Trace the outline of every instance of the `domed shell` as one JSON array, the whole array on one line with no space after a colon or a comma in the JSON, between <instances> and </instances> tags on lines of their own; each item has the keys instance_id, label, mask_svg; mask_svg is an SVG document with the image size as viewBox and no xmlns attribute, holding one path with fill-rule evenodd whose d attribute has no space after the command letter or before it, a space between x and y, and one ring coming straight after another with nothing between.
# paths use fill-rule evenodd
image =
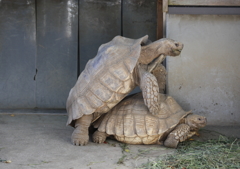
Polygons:
<instances>
[{"instance_id":1,"label":"domed shell","mask_svg":"<svg viewBox=\"0 0 240 169\"><path fill-rule=\"evenodd\" d=\"M147 42L149 36L145 36L141 38L136 40L123 37L117 35L113 40L105 44L101 45L96 56L92 59L88 61L84 70L80 75L75 85L71 90L68 97L66 106L68 114L68 118L67 125L72 125L73 120L79 119L84 115L91 114L95 112L102 113L106 113L107 112L126 96L129 92L135 88L135 84L133 80L132 74L137 62L140 55L141 49L141 45Z\"/></svg>"},{"instance_id":2,"label":"domed shell","mask_svg":"<svg viewBox=\"0 0 240 169\"><path fill-rule=\"evenodd\" d=\"M101 132L105 132L109 135L115 135L119 141L120 140L124 142L126 141L120 139L128 139L132 138L133 139L137 137L140 138L146 138L150 136L157 136L156 139L168 133L179 123L181 119L191 112L185 112L172 97L163 95L164 94L159 94L159 97L161 97L160 110L158 115L152 115L145 104L141 93L136 94L127 98L122 101L109 112L99 119L94 126Z\"/></svg>"}]
</instances>

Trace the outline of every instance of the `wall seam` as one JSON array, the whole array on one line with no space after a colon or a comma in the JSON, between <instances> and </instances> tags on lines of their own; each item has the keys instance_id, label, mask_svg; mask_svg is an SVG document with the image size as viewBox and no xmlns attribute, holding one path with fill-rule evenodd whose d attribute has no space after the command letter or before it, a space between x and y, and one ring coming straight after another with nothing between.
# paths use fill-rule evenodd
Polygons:
<instances>
[{"instance_id":1,"label":"wall seam","mask_svg":"<svg viewBox=\"0 0 240 169\"><path fill-rule=\"evenodd\" d=\"M37 0L35 0L35 40L36 46L35 61L35 73L34 78L35 84L34 99L34 106L35 104L34 108L37 108L37 97L36 99L37 95L37 73L38 71L37 66L38 46L37 26Z\"/></svg>"}]
</instances>

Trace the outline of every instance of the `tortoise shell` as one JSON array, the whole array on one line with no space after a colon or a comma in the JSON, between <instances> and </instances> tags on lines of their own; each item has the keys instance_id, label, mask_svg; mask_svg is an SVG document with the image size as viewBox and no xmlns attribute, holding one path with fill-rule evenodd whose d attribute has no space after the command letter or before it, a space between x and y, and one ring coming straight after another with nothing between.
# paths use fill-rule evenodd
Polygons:
<instances>
[{"instance_id":1,"label":"tortoise shell","mask_svg":"<svg viewBox=\"0 0 240 169\"><path fill-rule=\"evenodd\" d=\"M156 115L151 114L145 104L141 92L132 96L127 97L116 106L109 112L100 118L94 125L94 127L98 128L98 131L106 133L109 135L114 135L116 139L122 142L133 144L156 144L157 141L163 139L179 124L182 119L190 113L183 110L180 106L172 97L163 95L159 93L159 97L161 97L160 109L158 114Z\"/></svg>"},{"instance_id":2,"label":"tortoise shell","mask_svg":"<svg viewBox=\"0 0 240 169\"><path fill-rule=\"evenodd\" d=\"M106 113L126 96L130 91L134 89L136 85L134 81L133 72L139 58L141 50L141 45L147 42L149 36L145 36L137 40L125 38L126 37L116 36L113 40L105 44L101 45L96 56L92 59L88 61L85 68L79 77L75 85L71 90L68 97L66 106L68 114L68 118L67 125L74 125L72 122L75 120L80 118L84 115L91 114L95 112L100 113Z\"/></svg>"}]
</instances>

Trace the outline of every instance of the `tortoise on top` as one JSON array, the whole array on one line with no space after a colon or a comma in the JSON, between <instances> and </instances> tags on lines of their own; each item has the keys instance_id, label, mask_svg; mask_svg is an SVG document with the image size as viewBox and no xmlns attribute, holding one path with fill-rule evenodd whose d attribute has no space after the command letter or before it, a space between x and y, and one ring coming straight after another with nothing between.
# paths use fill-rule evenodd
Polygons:
<instances>
[{"instance_id":1,"label":"tortoise on top","mask_svg":"<svg viewBox=\"0 0 240 169\"><path fill-rule=\"evenodd\" d=\"M161 144L163 141L165 146L175 148L177 147L178 143L184 141L195 134L199 128L206 126L206 118L202 116L196 115L189 112L184 111L179 105L172 97L159 93L160 103L159 101L160 108L157 114L151 114L148 109L144 104L143 98L141 93L137 93L139 94L132 95L128 97L123 100L111 110L107 113L103 115L94 123L94 127L99 129L93 134L93 141L97 143L103 143L109 135L113 135L118 141L130 144Z\"/></svg>"},{"instance_id":2,"label":"tortoise on top","mask_svg":"<svg viewBox=\"0 0 240 169\"><path fill-rule=\"evenodd\" d=\"M145 36L139 39L131 39L119 36L116 36L113 40L105 44L101 45L96 56L92 59L88 61L84 70L80 75L75 85L71 90L68 97L66 106L68 114L68 119L67 124L76 127L72 135L72 143L76 145L86 145L89 139L88 130L91 123L95 118L95 116L99 117L102 113L106 113L132 91L136 86L140 86L143 93L144 102L148 107L151 113L156 113L158 108L158 91L159 91L157 79L154 75L150 73L156 66L164 60L167 55L172 56L176 56L180 54L183 47L182 43L169 39L162 39L146 45L148 41L148 36Z\"/></svg>"}]
</instances>

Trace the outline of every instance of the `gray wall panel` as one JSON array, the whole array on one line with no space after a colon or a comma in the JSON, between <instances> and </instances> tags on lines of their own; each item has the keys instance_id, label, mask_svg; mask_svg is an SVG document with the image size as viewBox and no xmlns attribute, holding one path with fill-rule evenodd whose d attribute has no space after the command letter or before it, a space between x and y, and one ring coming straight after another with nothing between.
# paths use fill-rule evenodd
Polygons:
<instances>
[{"instance_id":1,"label":"gray wall panel","mask_svg":"<svg viewBox=\"0 0 240 169\"><path fill-rule=\"evenodd\" d=\"M71 88L76 81L77 77L77 59L78 51L77 53L78 41L78 0L37 0L37 43L38 41L37 50L37 70L38 70L36 78L37 84L37 89L36 93L37 105L38 108L65 108L66 99Z\"/></svg>"},{"instance_id":2,"label":"gray wall panel","mask_svg":"<svg viewBox=\"0 0 240 169\"><path fill-rule=\"evenodd\" d=\"M156 0L145 1L135 0L71 0L0 0L0 101L0 108L65 108L66 99L70 90L76 82L78 74L83 70L88 60L95 56L100 45L110 41L114 36L121 35L132 38L138 38L148 33L152 41L156 39Z\"/></svg>"},{"instance_id":3,"label":"gray wall panel","mask_svg":"<svg viewBox=\"0 0 240 169\"><path fill-rule=\"evenodd\" d=\"M157 0L123 0L122 11L122 30L123 36L135 39L139 38L146 35L149 35L149 39L152 41L156 41L157 25ZM140 92L140 87L136 87L130 94Z\"/></svg>"},{"instance_id":4,"label":"gray wall panel","mask_svg":"<svg viewBox=\"0 0 240 169\"><path fill-rule=\"evenodd\" d=\"M138 38L147 34L149 35L150 40L154 41L156 40L157 24L157 0L123 0L123 36L131 38Z\"/></svg>"},{"instance_id":5,"label":"gray wall panel","mask_svg":"<svg viewBox=\"0 0 240 169\"><path fill-rule=\"evenodd\" d=\"M35 0L2 0L0 3L0 108L35 108L35 83L34 79L35 71L36 46L35 25Z\"/></svg>"},{"instance_id":6,"label":"gray wall panel","mask_svg":"<svg viewBox=\"0 0 240 169\"><path fill-rule=\"evenodd\" d=\"M208 125L239 125L240 119L240 92L239 88L240 84L240 56L239 52L240 42L240 15L175 15L169 14L167 18L167 37L178 40L184 43L184 48L180 57L167 57L168 81L168 94L174 97L185 110L193 110L193 112L206 116L208 120Z\"/></svg>"},{"instance_id":7,"label":"gray wall panel","mask_svg":"<svg viewBox=\"0 0 240 169\"><path fill-rule=\"evenodd\" d=\"M80 73L84 69L86 64L88 60L94 57L97 53L98 47L102 44L112 40L113 37L121 34L121 0L81 0L80 3L79 10L80 16L79 14L80 20L79 24L80 34L80 42L79 46L80 52Z\"/></svg>"}]
</instances>

